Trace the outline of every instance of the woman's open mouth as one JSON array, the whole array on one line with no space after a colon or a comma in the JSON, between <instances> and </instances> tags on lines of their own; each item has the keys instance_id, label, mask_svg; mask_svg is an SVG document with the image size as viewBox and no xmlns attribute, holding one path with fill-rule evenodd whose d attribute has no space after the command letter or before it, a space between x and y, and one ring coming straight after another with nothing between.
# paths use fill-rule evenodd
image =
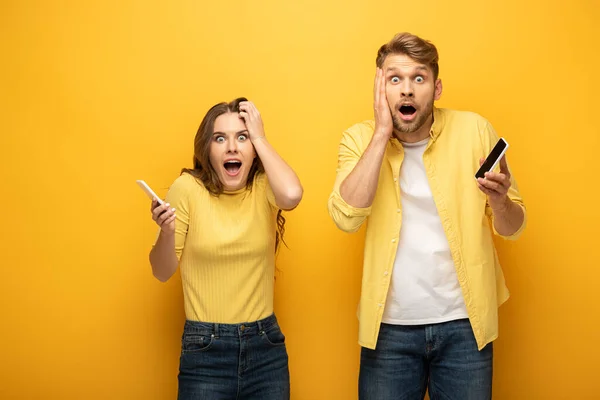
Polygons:
<instances>
[{"instance_id":1,"label":"woman's open mouth","mask_svg":"<svg viewBox=\"0 0 600 400\"><path fill-rule=\"evenodd\" d=\"M226 172L229 176L237 176L241 169L242 163L241 161L237 160L229 160L224 163L224 168Z\"/></svg>"}]
</instances>

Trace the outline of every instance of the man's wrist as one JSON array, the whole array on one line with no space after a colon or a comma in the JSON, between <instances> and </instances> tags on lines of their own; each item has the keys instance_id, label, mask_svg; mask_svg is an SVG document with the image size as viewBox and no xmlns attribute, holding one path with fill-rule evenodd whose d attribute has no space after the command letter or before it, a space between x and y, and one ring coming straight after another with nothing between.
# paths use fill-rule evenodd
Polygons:
<instances>
[{"instance_id":1,"label":"man's wrist","mask_svg":"<svg viewBox=\"0 0 600 400\"><path fill-rule=\"evenodd\" d=\"M375 126L374 132L374 136L377 137L381 137L387 139L388 139L391 137L392 133L392 131L388 130L388 129L377 126Z\"/></svg>"},{"instance_id":2,"label":"man's wrist","mask_svg":"<svg viewBox=\"0 0 600 400\"><path fill-rule=\"evenodd\" d=\"M376 129L373 134L372 141L383 144L387 145L387 143L389 140L391 136L384 130L380 129Z\"/></svg>"},{"instance_id":3,"label":"man's wrist","mask_svg":"<svg viewBox=\"0 0 600 400\"><path fill-rule=\"evenodd\" d=\"M508 196L509 195L506 195L503 201L496 205L491 205L492 210L494 214L501 214L507 212L510 208L512 204L512 202Z\"/></svg>"}]
</instances>

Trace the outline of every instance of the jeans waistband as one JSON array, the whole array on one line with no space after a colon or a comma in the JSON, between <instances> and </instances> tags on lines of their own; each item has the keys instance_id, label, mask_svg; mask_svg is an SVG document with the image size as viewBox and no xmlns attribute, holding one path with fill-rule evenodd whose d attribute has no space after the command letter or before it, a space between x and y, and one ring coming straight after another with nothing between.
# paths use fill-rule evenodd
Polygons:
<instances>
[{"instance_id":1,"label":"jeans waistband","mask_svg":"<svg viewBox=\"0 0 600 400\"><path fill-rule=\"evenodd\" d=\"M225 336L236 337L259 334L265 330L278 325L276 316L273 314L268 317L257 321L240 323L238 324L228 324L197 321L186 320L184 327L184 333L189 334L196 334L209 336L213 335L217 337Z\"/></svg>"}]
</instances>

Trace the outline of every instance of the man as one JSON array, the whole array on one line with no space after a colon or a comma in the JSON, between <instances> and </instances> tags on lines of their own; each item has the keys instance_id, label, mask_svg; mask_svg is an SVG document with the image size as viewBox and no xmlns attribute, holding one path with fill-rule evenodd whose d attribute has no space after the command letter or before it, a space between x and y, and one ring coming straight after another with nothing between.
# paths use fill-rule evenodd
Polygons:
<instances>
[{"instance_id":1,"label":"man","mask_svg":"<svg viewBox=\"0 0 600 400\"><path fill-rule=\"evenodd\" d=\"M442 83L438 76L438 52L433 44L409 33L400 33L379 49L376 61L377 69L374 87L374 119L354 125L343 134L340 146L336 181L328 205L330 215L341 230L355 233L367 219L362 288L359 309L359 343L362 347L359 383L360 400L422 399L428 387L431 399L490 399L492 391L492 343L498 334L498 306L507 300L509 295L493 243L492 233L511 239L517 238L525 227L525 208L504 156L496 169L477 181L474 176L481 163L499 139L489 122L475 113L436 108L433 103L442 95Z\"/></svg>"}]
</instances>

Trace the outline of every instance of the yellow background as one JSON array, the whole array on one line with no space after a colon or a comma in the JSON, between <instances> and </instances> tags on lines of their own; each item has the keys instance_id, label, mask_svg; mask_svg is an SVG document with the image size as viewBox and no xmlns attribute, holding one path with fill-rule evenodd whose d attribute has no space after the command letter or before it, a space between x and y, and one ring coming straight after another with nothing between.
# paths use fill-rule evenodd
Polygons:
<instances>
[{"instance_id":1,"label":"yellow background","mask_svg":"<svg viewBox=\"0 0 600 400\"><path fill-rule=\"evenodd\" d=\"M301 206L288 216L286 248L279 257L275 308L287 337L293 400L356 399L359 352L355 311L359 294L363 232L349 236L337 230L326 212L326 201L334 180L338 142L345 127L372 116L372 88L376 50L398 31L408 30L433 41L439 47L444 93L438 105L481 112L512 145L507 154L529 209L529 226L520 242L498 244L512 298L500 311L501 337L496 343L494 399L598 399L600 319L598 243L598 123L598 91L600 6L597 0L484 2L480 0L396 2L336 1L30 1L3 0L0 7L0 111L1 262L0 399L174 399L183 316L179 274L165 285L153 279L146 256L156 233L145 196L134 183L143 178L162 196L181 168L191 165L193 136L206 110L214 103L243 95L254 101L263 115L269 140L298 172L306 191Z\"/></svg>"}]
</instances>

